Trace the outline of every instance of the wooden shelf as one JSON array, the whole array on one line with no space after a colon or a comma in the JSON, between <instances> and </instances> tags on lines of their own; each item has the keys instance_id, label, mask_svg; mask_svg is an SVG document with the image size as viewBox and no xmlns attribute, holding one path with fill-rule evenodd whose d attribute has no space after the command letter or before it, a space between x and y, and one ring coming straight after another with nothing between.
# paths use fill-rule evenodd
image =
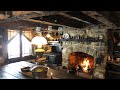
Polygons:
<instances>
[{"instance_id":1,"label":"wooden shelf","mask_svg":"<svg viewBox=\"0 0 120 90\"><path fill-rule=\"evenodd\" d=\"M46 30L42 30L42 32L58 32L58 30L54 29L50 31Z\"/></svg>"},{"instance_id":2,"label":"wooden shelf","mask_svg":"<svg viewBox=\"0 0 120 90\"><path fill-rule=\"evenodd\" d=\"M73 41L86 42L104 42L104 40L102 39L89 39L85 38L83 39L61 39L61 41Z\"/></svg>"}]
</instances>

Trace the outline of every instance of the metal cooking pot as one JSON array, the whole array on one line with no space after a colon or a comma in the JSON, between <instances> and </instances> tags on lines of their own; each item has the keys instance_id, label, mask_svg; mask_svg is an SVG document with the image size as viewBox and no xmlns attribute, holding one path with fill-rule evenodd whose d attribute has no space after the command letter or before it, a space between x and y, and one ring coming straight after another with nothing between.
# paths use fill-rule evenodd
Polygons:
<instances>
[{"instance_id":1,"label":"metal cooking pot","mask_svg":"<svg viewBox=\"0 0 120 90\"><path fill-rule=\"evenodd\" d=\"M48 68L47 68L43 66L36 66L31 69L32 74L35 79L41 79L47 77Z\"/></svg>"}]
</instances>

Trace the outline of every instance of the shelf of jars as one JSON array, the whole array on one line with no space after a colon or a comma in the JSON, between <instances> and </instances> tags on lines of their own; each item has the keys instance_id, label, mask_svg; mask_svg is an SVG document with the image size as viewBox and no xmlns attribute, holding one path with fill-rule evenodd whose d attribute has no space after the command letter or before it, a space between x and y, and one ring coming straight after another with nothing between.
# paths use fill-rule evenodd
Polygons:
<instances>
[{"instance_id":1,"label":"shelf of jars","mask_svg":"<svg viewBox=\"0 0 120 90\"><path fill-rule=\"evenodd\" d=\"M75 39L73 38L66 39L62 38L61 41L73 41L86 42L105 42L105 40L103 39L90 38L78 38L80 39L76 38Z\"/></svg>"}]
</instances>

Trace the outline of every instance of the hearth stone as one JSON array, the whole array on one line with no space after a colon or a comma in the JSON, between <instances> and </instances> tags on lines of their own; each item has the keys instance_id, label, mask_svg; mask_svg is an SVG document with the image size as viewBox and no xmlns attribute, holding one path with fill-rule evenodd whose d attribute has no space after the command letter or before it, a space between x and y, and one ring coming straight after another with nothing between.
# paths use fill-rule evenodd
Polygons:
<instances>
[{"instance_id":1,"label":"hearth stone","mask_svg":"<svg viewBox=\"0 0 120 90\"><path fill-rule=\"evenodd\" d=\"M99 65L101 64L96 64L94 71L94 78L106 79L105 78L105 69L107 67L103 64Z\"/></svg>"}]
</instances>

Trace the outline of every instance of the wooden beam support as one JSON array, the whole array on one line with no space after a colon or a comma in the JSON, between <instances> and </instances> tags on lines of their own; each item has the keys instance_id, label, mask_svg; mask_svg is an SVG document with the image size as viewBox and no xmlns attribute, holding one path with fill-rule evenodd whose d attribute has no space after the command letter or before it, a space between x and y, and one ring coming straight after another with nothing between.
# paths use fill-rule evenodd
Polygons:
<instances>
[{"instance_id":1,"label":"wooden beam support","mask_svg":"<svg viewBox=\"0 0 120 90\"><path fill-rule=\"evenodd\" d=\"M22 20L33 22L44 24L56 26L64 26L66 25L57 24L44 21L31 19L24 19Z\"/></svg>"},{"instance_id":2,"label":"wooden beam support","mask_svg":"<svg viewBox=\"0 0 120 90\"><path fill-rule=\"evenodd\" d=\"M30 13L32 13L32 11L12 11L12 16L16 16L23 15Z\"/></svg>"},{"instance_id":3,"label":"wooden beam support","mask_svg":"<svg viewBox=\"0 0 120 90\"><path fill-rule=\"evenodd\" d=\"M65 17L79 21L89 24L92 24L90 22L80 19L76 17L74 17L65 13L59 13L59 15L61 15Z\"/></svg>"},{"instance_id":4,"label":"wooden beam support","mask_svg":"<svg viewBox=\"0 0 120 90\"><path fill-rule=\"evenodd\" d=\"M116 27L116 25L107 19L102 15L95 11L80 11L83 13L91 17L92 18L93 18L106 25L107 26L112 27Z\"/></svg>"},{"instance_id":5,"label":"wooden beam support","mask_svg":"<svg viewBox=\"0 0 120 90\"><path fill-rule=\"evenodd\" d=\"M22 15L16 16L15 16L1 20L0 19L0 23L6 23L14 21L16 21L24 19L36 17L40 16L40 15L35 13L31 13L29 14Z\"/></svg>"},{"instance_id":6,"label":"wooden beam support","mask_svg":"<svg viewBox=\"0 0 120 90\"><path fill-rule=\"evenodd\" d=\"M62 11L25 11L27 12L23 11L19 12L15 11L17 12L13 12L12 11L13 15L12 17L0 20L0 23L4 23L13 21L17 21L20 20L33 18L38 17L47 16L57 14ZM15 15L15 13L16 13L16 14Z\"/></svg>"},{"instance_id":7,"label":"wooden beam support","mask_svg":"<svg viewBox=\"0 0 120 90\"><path fill-rule=\"evenodd\" d=\"M10 23L0 23L0 27L10 29L17 29L26 28L30 28L40 26L42 25L34 22L32 22L21 20L18 21L13 21Z\"/></svg>"},{"instance_id":8,"label":"wooden beam support","mask_svg":"<svg viewBox=\"0 0 120 90\"><path fill-rule=\"evenodd\" d=\"M43 14L46 16L57 14L61 13L62 12L69 12L67 11L32 11L32 12L40 14ZM45 14L46 14L47 15L45 15Z\"/></svg>"}]
</instances>

